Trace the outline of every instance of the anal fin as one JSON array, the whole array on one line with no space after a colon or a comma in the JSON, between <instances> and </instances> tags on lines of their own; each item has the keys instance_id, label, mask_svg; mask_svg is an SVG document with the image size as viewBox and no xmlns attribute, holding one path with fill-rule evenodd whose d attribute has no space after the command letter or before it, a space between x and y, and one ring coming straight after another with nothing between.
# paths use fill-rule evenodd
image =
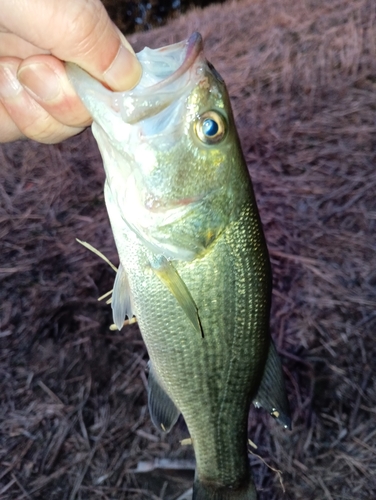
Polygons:
<instances>
[{"instance_id":1,"label":"anal fin","mask_svg":"<svg viewBox=\"0 0 376 500\"><path fill-rule=\"evenodd\" d=\"M190 321L198 333L204 338L204 336L196 304L190 292L184 282L171 262L163 256L158 256L152 260L151 265L154 272L162 282L170 291L184 311Z\"/></svg>"},{"instance_id":2,"label":"anal fin","mask_svg":"<svg viewBox=\"0 0 376 500\"><path fill-rule=\"evenodd\" d=\"M162 387L156 375L150 361L149 363L148 386L148 402L149 410L153 424L155 425L157 429L163 432L169 432L176 422L180 414L180 412L166 392Z\"/></svg>"},{"instance_id":3,"label":"anal fin","mask_svg":"<svg viewBox=\"0 0 376 500\"><path fill-rule=\"evenodd\" d=\"M283 426L291 430L291 421L289 405L286 393L284 378L281 361L272 340L271 340L263 376L256 396L253 401L255 406L264 408L267 411Z\"/></svg>"}]
</instances>

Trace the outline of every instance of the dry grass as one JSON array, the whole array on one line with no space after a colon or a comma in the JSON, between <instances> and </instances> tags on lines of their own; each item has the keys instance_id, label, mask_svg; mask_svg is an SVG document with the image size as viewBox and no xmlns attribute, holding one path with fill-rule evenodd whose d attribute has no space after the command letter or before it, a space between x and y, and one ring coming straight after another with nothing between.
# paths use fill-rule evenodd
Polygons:
<instances>
[{"instance_id":1,"label":"dry grass","mask_svg":"<svg viewBox=\"0 0 376 500\"><path fill-rule=\"evenodd\" d=\"M282 471L286 500L368 500L376 496L376 384L373 370L376 363L375 327L376 323L376 168L376 7L373 0L299 0L248 0L193 12L163 28L132 38L136 48L179 40L197 28L204 34L209 57L228 82L246 158L252 175L271 254L274 273L273 335L283 356L293 416L293 432L285 432L261 412L252 410L249 422L250 439L258 445L257 453L270 465ZM191 485L192 471L159 470L142 474L133 472L141 461L152 462L158 458L182 459L192 457L190 447L181 447L178 441L187 436L183 422L168 437L160 437L151 425L146 407L144 367L148 358L136 326L114 334L107 329L111 321L109 307L95 299L112 287L114 275L110 268L75 242L75 237L91 242L117 264L116 254L103 204L101 160L89 131L76 138L52 147L22 141L1 147L0 224L1 255L0 412L0 499L46 499L51 500L174 499ZM250 456L261 500L277 500L283 497L278 475L256 457Z\"/></svg>"}]
</instances>

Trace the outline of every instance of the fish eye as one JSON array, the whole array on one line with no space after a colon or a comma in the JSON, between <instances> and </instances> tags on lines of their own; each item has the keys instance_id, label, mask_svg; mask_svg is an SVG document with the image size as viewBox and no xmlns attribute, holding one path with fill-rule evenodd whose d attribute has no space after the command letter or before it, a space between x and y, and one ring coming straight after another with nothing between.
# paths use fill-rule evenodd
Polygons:
<instances>
[{"instance_id":1,"label":"fish eye","mask_svg":"<svg viewBox=\"0 0 376 500\"><path fill-rule=\"evenodd\" d=\"M215 111L208 111L199 116L199 117L195 124L195 131L198 137L203 143L208 145L215 144L219 142L224 138L226 131L226 123L224 118L219 112Z\"/></svg>"}]
</instances>

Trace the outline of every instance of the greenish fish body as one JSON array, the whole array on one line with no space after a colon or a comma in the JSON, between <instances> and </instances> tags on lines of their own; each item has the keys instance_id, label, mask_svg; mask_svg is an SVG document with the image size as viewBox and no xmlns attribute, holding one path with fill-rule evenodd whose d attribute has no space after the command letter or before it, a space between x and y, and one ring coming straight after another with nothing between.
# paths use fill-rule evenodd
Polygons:
<instances>
[{"instance_id":1,"label":"greenish fish body","mask_svg":"<svg viewBox=\"0 0 376 500\"><path fill-rule=\"evenodd\" d=\"M188 41L157 50L145 49L138 56L144 71L140 84L132 92L112 93L74 65L68 65L67 70L73 84L94 119L93 130L103 158L106 172L105 199L121 263L115 280L112 303L114 322L121 328L126 316L136 315L149 355L149 408L153 422L162 431L168 432L181 413L185 419L193 444L197 464L193 500L256 499L256 491L250 474L247 447L247 422L250 403L264 407L288 428L290 424L280 362L269 335L269 320L271 281L269 258L251 183L241 150L224 82L203 55L201 36L195 33Z\"/></svg>"}]
</instances>

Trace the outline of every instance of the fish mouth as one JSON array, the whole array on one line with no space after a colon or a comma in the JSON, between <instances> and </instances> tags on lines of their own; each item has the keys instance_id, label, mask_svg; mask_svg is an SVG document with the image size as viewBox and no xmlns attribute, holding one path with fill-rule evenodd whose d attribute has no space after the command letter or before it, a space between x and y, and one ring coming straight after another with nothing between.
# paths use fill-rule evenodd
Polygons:
<instances>
[{"instance_id":1,"label":"fish mouth","mask_svg":"<svg viewBox=\"0 0 376 500\"><path fill-rule=\"evenodd\" d=\"M143 68L143 73L139 83L132 91L112 93L112 109L118 112L125 123L134 124L159 113L183 95L196 84L199 77L195 68L200 57L203 52L203 44L202 37L198 32L194 32L188 40L154 50L147 48L136 54Z\"/></svg>"},{"instance_id":2,"label":"fish mouth","mask_svg":"<svg viewBox=\"0 0 376 500\"><path fill-rule=\"evenodd\" d=\"M168 51L174 48L185 48L185 56L183 61L181 65L169 76L159 82L148 88L150 92L154 90L159 90L165 86L170 84L174 82L190 69L203 49L203 42L201 34L195 31L186 41L180 42L173 46L169 46L159 49L160 52Z\"/></svg>"},{"instance_id":3,"label":"fish mouth","mask_svg":"<svg viewBox=\"0 0 376 500\"><path fill-rule=\"evenodd\" d=\"M96 123L106 130L109 122L115 123L117 118L125 124L133 125L140 121L157 114L178 99L197 83L199 75L195 73L194 67L203 52L203 42L200 34L195 32L185 41L157 49L145 48L136 55L140 62L143 69L141 80L136 87L128 91L114 92L107 88L73 63L66 63L67 74L77 93ZM115 128L122 128L118 121Z\"/></svg>"}]
</instances>

